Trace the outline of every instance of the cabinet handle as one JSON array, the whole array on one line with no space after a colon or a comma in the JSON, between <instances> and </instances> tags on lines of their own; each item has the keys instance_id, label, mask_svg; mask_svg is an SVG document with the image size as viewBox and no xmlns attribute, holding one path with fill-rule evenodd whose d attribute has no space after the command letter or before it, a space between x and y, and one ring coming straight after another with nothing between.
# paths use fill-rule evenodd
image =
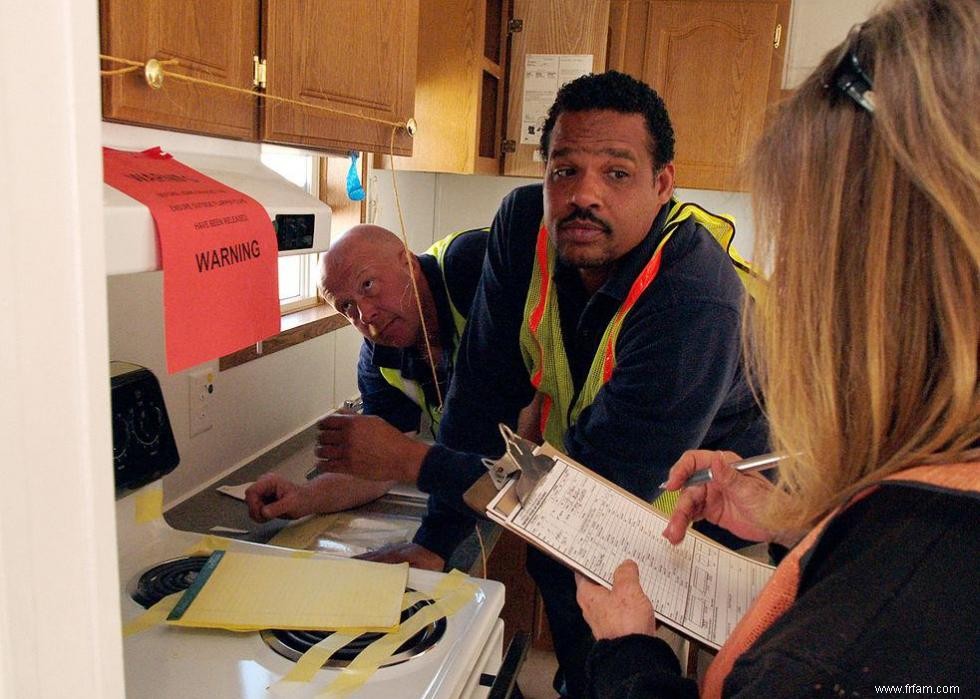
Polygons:
<instances>
[{"instance_id":1,"label":"cabinet handle","mask_svg":"<svg viewBox=\"0 0 980 699\"><path fill-rule=\"evenodd\" d=\"M781 23L777 23L774 33L773 45L774 49L778 49L780 45L781 41L782 26Z\"/></svg>"}]
</instances>

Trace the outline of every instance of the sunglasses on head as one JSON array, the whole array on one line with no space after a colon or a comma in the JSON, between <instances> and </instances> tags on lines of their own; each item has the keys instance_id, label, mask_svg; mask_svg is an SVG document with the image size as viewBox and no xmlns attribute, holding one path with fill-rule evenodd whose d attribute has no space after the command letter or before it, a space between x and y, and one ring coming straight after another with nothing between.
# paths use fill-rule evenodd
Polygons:
<instances>
[{"instance_id":1,"label":"sunglasses on head","mask_svg":"<svg viewBox=\"0 0 980 699\"><path fill-rule=\"evenodd\" d=\"M862 25L856 25L849 33L847 39L844 43L841 53L833 68L823 81L823 87L835 95L845 96L870 114L874 114L875 109L874 94L872 87L872 82L861 66L856 51Z\"/></svg>"}]
</instances>

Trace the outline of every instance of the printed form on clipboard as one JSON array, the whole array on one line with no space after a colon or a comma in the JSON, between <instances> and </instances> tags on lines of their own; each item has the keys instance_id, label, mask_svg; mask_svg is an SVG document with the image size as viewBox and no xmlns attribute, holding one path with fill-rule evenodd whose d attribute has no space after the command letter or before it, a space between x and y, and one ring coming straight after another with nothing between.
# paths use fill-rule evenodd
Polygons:
<instances>
[{"instance_id":1,"label":"printed form on clipboard","mask_svg":"<svg viewBox=\"0 0 980 699\"><path fill-rule=\"evenodd\" d=\"M481 487L486 498L490 480L497 491L485 506L485 515L538 548L601 585L611 589L614 569L626 558L638 562L642 588L653 603L657 618L685 635L718 649L722 645L773 573L774 567L742 556L690 529L681 544L674 546L661 536L668 519L647 503L570 459L547 444L529 451L535 446L501 426L508 449L500 460L486 464L491 472L467 494L471 507L481 500L473 492ZM537 463L531 464L531 478L525 479L524 468L532 455ZM544 469L542 456L550 460L550 468Z\"/></svg>"}]
</instances>

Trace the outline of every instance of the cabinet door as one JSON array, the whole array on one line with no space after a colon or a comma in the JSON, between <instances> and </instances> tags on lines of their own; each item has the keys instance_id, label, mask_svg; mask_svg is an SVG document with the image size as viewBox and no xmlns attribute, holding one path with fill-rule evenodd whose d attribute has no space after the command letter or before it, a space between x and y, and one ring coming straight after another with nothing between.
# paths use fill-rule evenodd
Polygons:
<instances>
[{"instance_id":1,"label":"cabinet door","mask_svg":"<svg viewBox=\"0 0 980 699\"><path fill-rule=\"evenodd\" d=\"M704 0L654 0L649 7L642 78L663 96L671 116L676 136L676 180L679 187L732 190L740 187L737 171L739 163L762 131L766 106L778 93L784 48L778 37L777 25L784 24L788 15L788 2L777 0L708 1Z\"/></svg>"},{"instance_id":2,"label":"cabinet door","mask_svg":"<svg viewBox=\"0 0 980 699\"><path fill-rule=\"evenodd\" d=\"M527 54L588 54L593 56L592 72L605 71L610 0L514 0L513 18L522 22L522 30L512 35L507 113L507 139L513 143L514 151L505 155L503 172L507 175L538 177L543 176L543 166L536 154L538 145L521 144L521 132L527 111L529 118L537 118L539 110L530 115L532 100L525 101L525 67Z\"/></svg>"},{"instance_id":3,"label":"cabinet door","mask_svg":"<svg viewBox=\"0 0 980 699\"><path fill-rule=\"evenodd\" d=\"M399 169L467 174L499 174L506 56L507 2L503 0L423 0L420 9L415 104L418 127L412 158L396 158L395 163Z\"/></svg>"},{"instance_id":4,"label":"cabinet door","mask_svg":"<svg viewBox=\"0 0 980 699\"><path fill-rule=\"evenodd\" d=\"M388 122L403 122L413 116L417 50L418 0L332 0L323 3L310 0L265 0L264 7L264 55L267 61L267 92L332 110L338 113L273 102L262 104L262 140L340 151L357 150L389 153L393 126L348 116L352 114ZM411 155L413 139L401 128L394 141L394 152L399 155Z\"/></svg>"},{"instance_id":5,"label":"cabinet door","mask_svg":"<svg viewBox=\"0 0 980 699\"><path fill-rule=\"evenodd\" d=\"M248 90L253 90L253 56L258 53L258 0L183 0L179 2L164 0L100 0L102 54L133 60L178 59L178 66L167 66L167 70ZM152 89L145 83L142 70L119 76L103 77L103 118L110 120L220 136L254 140L257 135L256 98L172 78L165 79L161 89ZM122 68L122 64L103 61L103 69L110 70Z\"/></svg>"}]
</instances>

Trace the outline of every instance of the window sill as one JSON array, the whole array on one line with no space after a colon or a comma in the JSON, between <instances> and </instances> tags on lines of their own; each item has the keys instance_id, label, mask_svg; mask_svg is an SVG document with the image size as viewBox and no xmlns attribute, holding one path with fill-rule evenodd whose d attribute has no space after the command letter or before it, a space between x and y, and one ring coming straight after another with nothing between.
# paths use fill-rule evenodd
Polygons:
<instances>
[{"instance_id":1,"label":"window sill","mask_svg":"<svg viewBox=\"0 0 980 699\"><path fill-rule=\"evenodd\" d=\"M349 325L349 321L326 304L321 305L282 315L280 333L255 345L251 345L219 359L219 371L223 371L301 343Z\"/></svg>"}]
</instances>

